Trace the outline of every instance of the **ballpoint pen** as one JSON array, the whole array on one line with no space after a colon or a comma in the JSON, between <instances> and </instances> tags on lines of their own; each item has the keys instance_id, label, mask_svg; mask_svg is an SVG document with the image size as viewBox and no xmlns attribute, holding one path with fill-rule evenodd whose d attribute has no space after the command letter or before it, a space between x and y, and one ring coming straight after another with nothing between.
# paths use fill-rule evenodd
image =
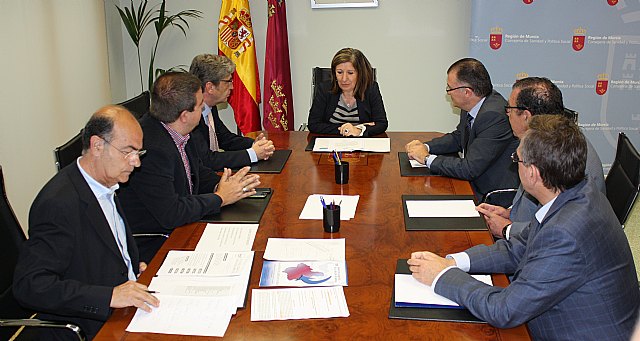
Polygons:
<instances>
[{"instance_id":1,"label":"ballpoint pen","mask_svg":"<svg viewBox=\"0 0 640 341\"><path fill-rule=\"evenodd\" d=\"M320 198L321 203L326 210L327 207L323 197L321 195Z\"/></svg>"}]
</instances>

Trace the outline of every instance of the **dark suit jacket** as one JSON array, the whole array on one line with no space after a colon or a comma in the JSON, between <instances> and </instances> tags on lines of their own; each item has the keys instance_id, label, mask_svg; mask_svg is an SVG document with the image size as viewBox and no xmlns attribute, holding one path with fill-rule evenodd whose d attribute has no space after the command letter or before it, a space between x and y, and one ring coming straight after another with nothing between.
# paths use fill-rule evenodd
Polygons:
<instances>
[{"instance_id":1,"label":"dark suit jacket","mask_svg":"<svg viewBox=\"0 0 640 341\"><path fill-rule=\"evenodd\" d=\"M29 238L22 247L15 273L13 289L16 299L25 306L40 312L39 316L44 319L68 321L78 324L90 338L94 336L111 313L110 304L113 288L128 280L128 271L107 221L97 200L74 162L57 173L43 188L34 201L29 214ZM124 220L127 231L127 244L134 272L139 273L138 251L116 196L117 208Z\"/></svg>"},{"instance_id":2,"label":"dark suit jacket","mask_svg":"<svg viewBox=\"0 0 640 341\"><path fill-rule=\"evenodd\" d=\"M220 148L226 151L243 151L252 147L254 140L248 137L240 136L231 132L222 121L219 116L218 109L214 105L211 109L212 116L217 137ZM207 143L208 147L209 135L208 126L204 123L204 118L202 117L198 126L195 128L193 133L197 133L201 135ZM247 154L247 161L249 158Z\"/></svg>"},{"instance_id":3,"label":"dark suit jacket","mask_svg":"<svg viewBox=\"0 0 640 341\"><path fill-rule=\"evenodd\" d=\"M129 182L121 186L120 197L126 215L133 233L163 232L170 233L174 228L197 221L206 215L218 213L222 202L220 197L212 192L220 179L212 170L202 164L195 141L190 139L185 148L189 160L193 185L193 194L189 194L189 187L181 157L176 146L171 137L159 121L149 115L145 115L140 121L144 133L143 144L147 152L141 160L141 166L131 174ZM148 240L136 240L143 261L149 261L161 244Z\"/></svg>"},{"instance_id":4,"label":"dark suit jacket","mask_svg":"<svg viewBox=\"0 0 640 341\"><path fill-rule=\"evenodd\" d=\"M467 111L462 111L460 115L460 121L455 131L428 142L430 153L438 156L431 164L430 169L433 173L470 181L476 196L480 198L490 191L497 189L512 188L517 188L519 184L517 165L512 163L510 156L517 149L518 141L513 135L504 107L507 103L503 97L494 90L493 93L485 99L473 123L469 136L469 141L463 158L441 155L462 152L464 148L463 141L467 127Z\"/></svg>"},{"instance_id":5,"label":"dark suit jacket","mask_svg":"<svg viewBox=\"0 0 640 341\"><path fill-rule=\"evenodd\" d=\"M466 307L476 316L499 328L511 328L527 322L534 340L628 340L637 319L640 295L633 258L625 235L605 195L587 181L582 182L558 196L540 224L534 219L522 233L508 241L502 240L491 246L479 245L465 251L470 257L470 273L513 273L513 280L507 288L490 286L475 280L467 274L456 268L446 271L438 280L435 287L436 292Z\"/></svg>"},{"instance_id":6,"label":"dark suit jacket","mask_svg":"<svg viewBox=\"0 0 640 341\"><path fill-rule=\"evenodd\" d=\"M334 95L331 91L331 82L324 82L317 85L318 89L315 92L313 102L309 113L308 122L309 131L314 133L329 134L339 134L338 128L342 125L329 122L338 104L340 93ZM375 122L375 126L367 126L363 136L371 136L384 133L388 126L385 108L379 88L378 83L374 82L365 92L364 102L357 99L357 105L360 123Z\"/></svg>"},{"instance_id":7,"label":"dark suit jacket","mask_svg":"<svg viewBox=\"0 0 640 341\"><path fill-rule=\"evenodd\" d=\"M537 200L524 191L522 185L520 185L513 200L510 213L511 227L509 231L509 237L517 235L528 226L537 209L538 204ZM602 163L595 149L587 139L587 158L585 174L591 183L599 190L606 195L605 181L603 172Z\"/></svg>"},{"instance_id":8,"label":"dark suit jacket","mask_svg":"<svg viewBox=\"0 0 640 341\"><path fill-rule=\"evenodd\" d=\"M205 166L214 170L221 170L225 167L234 169L243 167L251 164L251 160L249 154L246 150L247 148L232 150L222 148L226 151L214 152L210 150L209 132L208 127L205 123L203 118L201 117L199 124L191 134L191 138L195 141L191 142L199 149L199 155L201 155L202 161ZM243 140L238 141L243 145L247 145L245 138L252 141L248 148L250 148L253 142L251 139L242 137L235 135ZM216 133L219 142L221 141L217 129L216 128ZM217 120L224 126L220 120Z\"/></svg>"}]
</instances>

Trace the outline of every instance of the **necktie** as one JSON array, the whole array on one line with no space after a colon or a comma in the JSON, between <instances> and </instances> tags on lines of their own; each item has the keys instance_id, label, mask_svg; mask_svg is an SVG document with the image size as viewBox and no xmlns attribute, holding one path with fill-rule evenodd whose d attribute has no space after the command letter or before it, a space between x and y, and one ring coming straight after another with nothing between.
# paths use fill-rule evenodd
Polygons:
<instances>
[{"instance_id":1,"label":"necktie","mask_svg":"<svg viewBox=\"0 0 640 341\"><path fill-rule=\"evenodd\" d=\"M114 191L107 194L108 200L111 207L112 214L110 221L114 234L115 239L119 250L128 269L128 276L131 281L136 279L133 269L129 253L125 248L126 242L126 234L123 222L115 206Z\"/></svg>"},{"instance_id":2,"label":"necktie","mask_svg":"<svg viewBox=\"0 0 640 341\"><path fill-rule=\"evenodd\" d=\"M210 149L215 152L219 151L219 146L215 130L215 125L212 116L212 112L210 112L207 116L209 124L209 131L210 145Z\"/></svg>"},{"instance_id":3,"label":"necktie","mask_svg":"<svg viewBox=\"0 0 640 341\"><path fill-rule=\"evenodd\" d=\"M464 136L465 137L464 142L464 148L465 154L467 149L469 139L470 137L470 133L473 117L468 113L467 112L467 117L466 128Z\"/></svg>"}]
</instances>

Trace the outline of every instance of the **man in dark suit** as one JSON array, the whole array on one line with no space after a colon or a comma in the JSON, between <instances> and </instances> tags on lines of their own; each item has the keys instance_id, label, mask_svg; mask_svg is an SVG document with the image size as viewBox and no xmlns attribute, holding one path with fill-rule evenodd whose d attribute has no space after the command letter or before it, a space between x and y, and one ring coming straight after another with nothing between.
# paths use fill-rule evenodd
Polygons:
<instances>
[{"instance_id":1,"label":"man in dark suit","mask_svg":"<svg viewBox=\"0 0 640 341\"><path fill-rule=\"evenodd\" d=\"M509 159L517 147L519 141L514 137L503 107L508 103L499 93L493 90L489 74L482 63L472 58L464 58L451 65L447 72L447 93L450 97L453 105L461 110L460 121L455 131L425 143L415 140L406 145L406 150L410 158L428 166L433 173L470 181L477 198L481 199L485 194L495 189L516 188L519 182L516 169ZM462 157L441 155L442 154L460 153Z\"/></svg>"},{"instance_id":2,"label":"man in dark suit","mask_svg":"<svg viewBox=\"0 0 640 341\"><path fill-rule=\"evenodd\" d=\"M207 215L219 213L222 206L228 205L256 193L254 188L260 184L258 175L248 175L249 167L245 167L232 176L230 169L226 168L220 178L213 170L203 165L198 146L199 141L191 139L191 132L198 124L201 118L203 98L199 80L189 73L177 73L173 72L162 75L155 81L151 95L151 111L140 120L144 135L144 145L148 152L142 165L131 177L130 182L119 191L124 210L134 233L171 233L176 227L195 222ZM142 260L150 260L162 243L158 239L136 240Z\"/></svg>"},{"instance_id":3,"label":"man in dark suit","mask_svg":"<svg viewBox=\"0 0 640 341\"><path fill-rule=\"evenodd\" d=\"M498 328L510 328L527 323L534 340L628 340L638 315L640 296L633 258L626 237L606 197L585 175L587 147L585 138L575 123L558 115L541 115L532 117L529 127L512 161L517 164L522 185L540 204L531 222L520 234L507 240L501 239L491 246L479 245L462 252L442 258L430 252L414 252L408 263L415 279L433 287L435 292L456 302L470 310L472 314ZM513 274L511 283L505 288L486 285L466 273L500 273Z\"/></svg>"},{"instance_id":4,"label":"man in dark suit","mask_svg":"<svg viewBox=\"0 0 640 341\"><path fill-rule=\"evenodd\" d=\"M29 218L29 238L22 247L15 272L13 289L16 299L22 304L39 312L41 319L67 321L80 325L89 338L93 338L114 308L134 306L151 312L149 305L158 306L159 301L146 291L147 287L136 282L137 275L146 268L146 264L138 262L138 251L114 191L118 188L118 183L126 182L134 168L139 166L143 138L140 126L134 117L124 108L117 106L108 106L97 111L84 128L82 156L74 163L61 170L46 184L37 196L31 208ZM65 339L65 333L48 330L42 330L41 339Z\"/></svg>"},{"instance_id":5,"label":"man in dark suit","mask_svg":"<svg viewBox=\"0 0 640 341\"><path fill-rule=\"evenodd\" d=\"M227 101L233 87L233 74L235 70L235 64L228 57L211 54L204 54L194 57L189 71L200 80L204 98L204 105L202 111L202 117L192 134L193 137L198 139L204 164L212 169L218 169L223 166L234 168L242 166L246 166L259 161L268 159L273 153L275 149L272 141L266 139L262 133L255 140L232 133L225 125L220 118L216 106ZM207 148L212 152L206 152Z\"/></svg>"},{"instance_id":6,"label":"man in dark suit","mask_svg":"<svg viewBox=\"0 0 640 341\"><path fill-rule=\"evenodd\" d=\"M507 109L507 114L514 134L517 138L521 138L529 128L529 122L533 116L546 114L571 116L570 119L575 119L572 112L565 111L561 90L547 78L539 77L527 77L514 82ZM508 238L519 233L528 225L537 209L538 202L530 194L526 193L520 184L510 208L482 203L476 209L482 213L493 235L500 238ZM602 163L595 149L587 139L587 159L585 172L595 186L605 195L606 191Z\"/></svg>"}]
</instances>

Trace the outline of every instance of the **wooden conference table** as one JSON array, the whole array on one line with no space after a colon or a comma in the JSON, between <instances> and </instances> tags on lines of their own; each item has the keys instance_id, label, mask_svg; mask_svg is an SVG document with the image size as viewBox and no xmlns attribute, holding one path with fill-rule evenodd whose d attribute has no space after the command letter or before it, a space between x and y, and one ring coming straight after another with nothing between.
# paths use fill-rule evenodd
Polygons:
<instances>
[{"instance_id":1,"label":"wooden conference table","mask_svg":"<svg viewBox=\"0 0 640 341\"><path fill-rule=\"evenodd\" d=\"M308 132L268 133L277 149L293 149L282 174L261 174L261 187L273 188L273 196L261 220L254 244L255 256L250 282L246 308L238 311L231 321L225 335L224 340L409 340L530 340L526 326L510 329L498 329L486 324L420 321L389 319L388 315L397 259L410 257L412 251L429 250L441 255L461 251L473 245L494 243L488 231L405 231L401 198L402 194L446 195L451 194L470 195L472 191L468 182L444 177L400 177L397 151L404 151L404 145L413 139L426 140L442 134L436 133L386 133L391 140L391 153L354 153L350 160L350 179L347 185L335 185L333 164L328 155L304 151L308 138ZM257 288L262 266L262 257L269 237L302 238L345 238L348 276L348 287L344 288L350 316L346 318L250 322L251 289ZM331 194L360 195L355 218L348 221L342 221L340 233L330 234L323 231L321 220L301 220L297 218L310 194ZM134 308L116 309L95 340L192 340L200 337L124 332L135 312ZM170 249L194 250L205 227L205 223L194 223L176 229L165 243L138 281L147 285ZM494 284L504 286L508 283L505 275L493 275Z\"/></svg>"}]
</instances>

